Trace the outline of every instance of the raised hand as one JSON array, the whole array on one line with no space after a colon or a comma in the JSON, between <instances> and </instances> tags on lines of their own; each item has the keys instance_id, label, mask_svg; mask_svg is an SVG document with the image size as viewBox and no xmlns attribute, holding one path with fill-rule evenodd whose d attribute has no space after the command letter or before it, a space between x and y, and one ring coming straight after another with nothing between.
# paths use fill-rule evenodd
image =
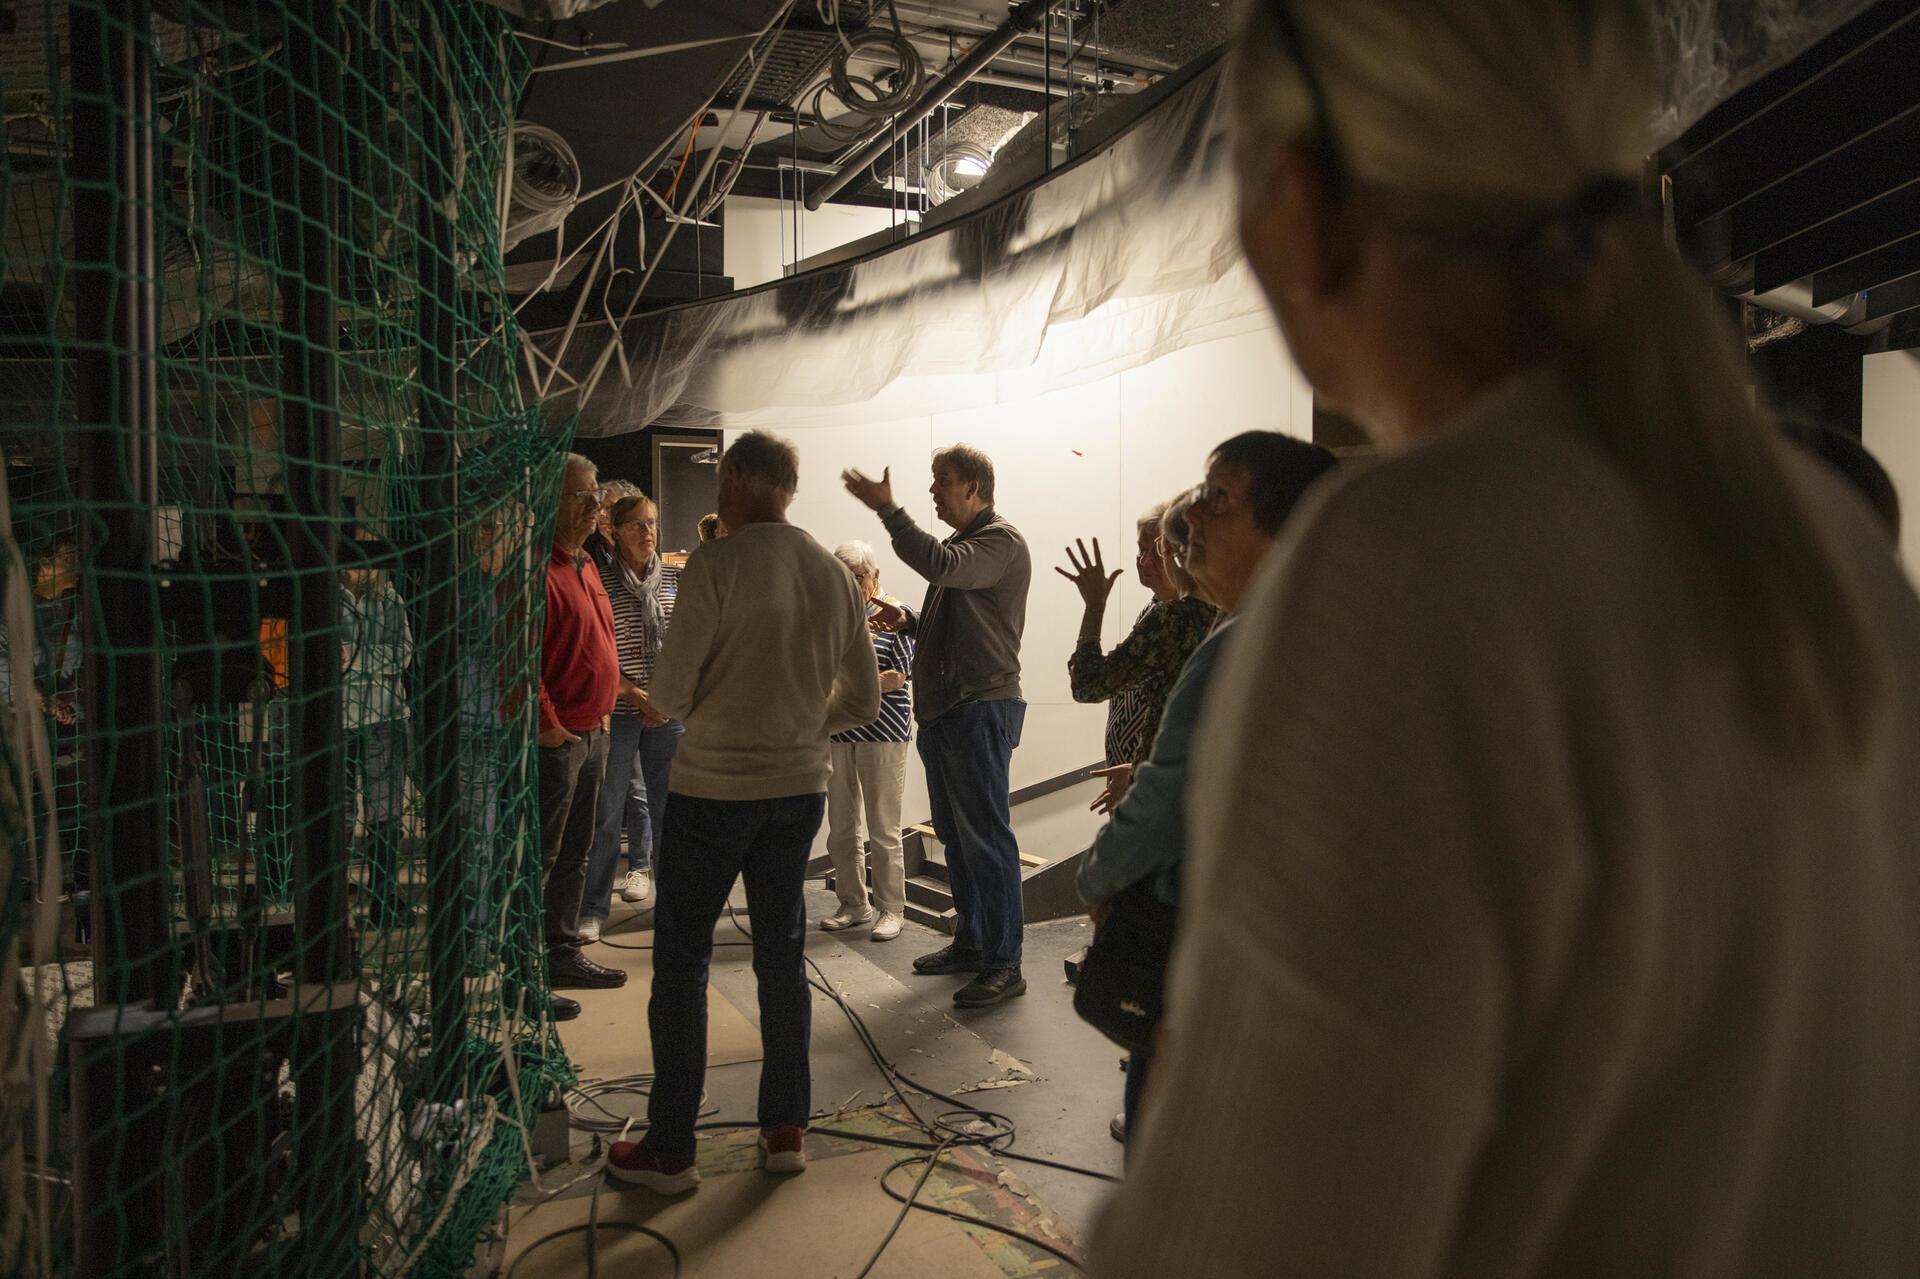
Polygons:
<instances>
[{"instance_id":1,"label":"raised hand","mask_svg":"<svg viewBox=\"0 0 1920 1279\"><path fill-rule=\"evenodd\" d=\"M1084 540L1076 539L1077 557L1073 546L1065 549L1073 571L1056 566L1055 571L1074 584L1082 598L1089 616L1096 617L1102 615L1112 587L1122 570L1117 569L1109 573L1105 569L1097 536L1093 541L1093 549L1090 556Z\"/></svg>"},{"instance_id":2,"label":"raised hand","mask_svg":"<svg viewBox=\"0 0 1920 1279\"><path fill-rule=\"evenodd\" d=\"M849 469L843 472L841 477L848 492L871 509L877 512L893 503L890 482L890 467L883 469L883 476L878 480L870 479L857 469Z\"/></svg>"}]
</instances>

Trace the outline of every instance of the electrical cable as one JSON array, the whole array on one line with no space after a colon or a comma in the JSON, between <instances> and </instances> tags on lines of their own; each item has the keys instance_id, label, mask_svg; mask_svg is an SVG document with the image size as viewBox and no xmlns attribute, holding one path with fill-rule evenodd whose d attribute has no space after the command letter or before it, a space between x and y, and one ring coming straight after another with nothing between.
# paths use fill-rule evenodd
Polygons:
<instances>
[{"instance_id":1,"label":"electrical cable","mask_svg":"<svg viewBox=\"0 0 1920 1279\"><path fill-rule=\"evenodd\" d=\"M951 1138L929 1154L911 1156L890 1166L888 1173L914 1160L924 1160L925 1165L912 1190L906 1198L898 1200L903 1206L855 1279L866 1279L894 1239L913 1208L915 1202L938 1163L938 1157L952 1145ZM884 1172L879 1180L883 1190L888 1189Z\"/></svg>"},{"instance_id":2,"label":"electrical cable","mask_svg":"<svg viewBox=\"0 0 1920 1279\"><path fill-rule=\"evenodd\" d=\"M839 1007L876 1068L913 1121L911 1126L925 1138L923 1142L858 1132L826 1125L808 1125L810 1133L915 1152L891 1164L879 1179L880 1188L903 1207L855 1279L866 1279L896 1237L909 1212L918 1210L984 1228L1029 1245L1085 1272L1085 1260L1050 1242L1000 1223L919 1201L942 1156L957 1148L976 1147L998 1156L1118 1184L1120 1178L1110 1174L1011 1150L1018 1129L1011 1117L961 1101L913 1079L888 1060L865 1023L809 954L801 958L812 973L807 983ZM605 1119L582 1116L568 1100L569 1120L585 1132L608 1132L617 1120L621 1137L643 1122L636 1116L617 1115L600 1102L601 1096L643 1095L653 1075L638 1074L600 1081L571 1090L571 1095L600 1111ZM630 1222L599 1222L597 1199L605 1183L595 1185L588 1222L540 1235L506 1271L510 1279L531 1252L578 1232L587 1234L588 1275L597 1275L599 1230L607 1227L630 1230L653 1238L668 1250L676 1277L681 1271L681 1253L671 1238L659 1231ZM913 1104L908 1089L955 1107L928 1120ZM758 1121L696 1121L696 1132L735 1131L759 1128ZM752 935L729 900L727 916L743 940L714 940L713 945L752 945ZM924 1164L914 1186L903 1195L888 1179L903 1168ZM551 1192L541 1203L605 1169L607 1160L602 1156L583 1174ZM610 943L603 937L601 943L624 949L650 950L652 945Z\"/></svg>"}]
</instances>

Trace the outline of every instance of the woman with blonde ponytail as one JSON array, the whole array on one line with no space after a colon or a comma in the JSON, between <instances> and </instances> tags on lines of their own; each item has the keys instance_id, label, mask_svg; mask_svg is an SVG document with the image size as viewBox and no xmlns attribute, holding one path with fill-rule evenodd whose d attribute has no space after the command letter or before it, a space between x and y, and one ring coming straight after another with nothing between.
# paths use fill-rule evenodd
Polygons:
<instances>
[{"instance_id":1,"label":"woman with blonde ponytail","mask_svg":"<svg viewBox=\"0 0 1920 1279\"><path fill-rule=\"evenodd\" d=\"M1668 249L1639 196L1656 71L1646 11L1632 0L1251 0L1233 64L1242 242L1315 395L1365 425L1387 456L1310 500L1248 599L1197 739L1183 933L1127 1183L1095 1235L1095 1273L1126 1276L1920 1275L1920 607L1864 503L1774 433L1707 294Z\"/></svg>"}]
</instances>

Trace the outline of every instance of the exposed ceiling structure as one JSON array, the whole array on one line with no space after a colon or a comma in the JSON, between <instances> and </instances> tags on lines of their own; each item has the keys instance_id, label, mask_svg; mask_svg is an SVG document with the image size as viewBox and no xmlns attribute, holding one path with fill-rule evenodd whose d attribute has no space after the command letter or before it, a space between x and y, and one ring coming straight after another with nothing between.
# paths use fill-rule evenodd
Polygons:
<instances>
[{"instance_id":1,"label":"exposed ceiling structure","mask_svg":"<svg viewBox=\"0 0 1920 1279\"><path fill-rule=\"evenodd\" d=\"M1750 84L1708 112L1657 157L1680 245L1691 260L1730 293L1809 325L1834 325L1885 345L1905 347L1920 341L1920 74L1920 9L1909 3L1880 3L1835 28L1800 56Z\"/></svg>"},{"instance_id":2,"label":"exposed ceiling structure","mask_svg":"<svg viewBox=\"0 0 1920 1279\"><path fill-rule=\"evenodd\" d=\"M537 326L620 313L643 294L649 307L726 290L715 211L729 194L802 198L845 169L835 202L921 209L971 186L992 162L996 149L1036 118L1070 131L1109 105L1140 91L1226 39L1230 6L1205 0L1031 0L1013 7L993 0L699 0L617 0L569 19L526 23L524 35L537 65L517 115L527 130L516 135L518 240L508 256L512 288L525 291L523 318ZM889 134L900 114L985 41L993 55L918 126ZM868 141L882 154L857 168L847 163ZM1011 16L1027 19L1010 37L994 40Z\"/></svg>"}]
</instances>

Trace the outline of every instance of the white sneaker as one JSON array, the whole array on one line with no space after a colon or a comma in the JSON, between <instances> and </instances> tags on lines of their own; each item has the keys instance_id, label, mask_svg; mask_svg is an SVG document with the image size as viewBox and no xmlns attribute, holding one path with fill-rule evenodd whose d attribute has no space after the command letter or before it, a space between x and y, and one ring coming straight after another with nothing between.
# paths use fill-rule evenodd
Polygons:
<instances>
[{"instance_id":1,"label":"white sneaker","mask_svg":"<svg viewBox=\"0 0 1920 1279\"><path fill-rule=\"evenodd\" d=\"M824 931L835 932L870 923L875 917L875 913L871 908L858 912L843 906L835 914L821 920L820 926Z\"/></svg>"},{"instance_id":2,"label":"white sneaker","mask_svg":"<svg viewBox=\"0 0 1920 1279\"><path fill-rule=\"evenodd\" d=\"M593 944L600 941L602 922L598 917L582 917L578 924L578 933L581 944Z\"/></svg>"},{"instance_id":3,"label":"white sneaker","mask_svg":"<svg viewBox=\"0 0 1920 1279\"><path fill-rule=\"evenodd\" d=\"M651 895L652 889L649 872L631 869L626 875L619 894L623 901L631 903L641 902Z\"/></svg>"},{"instance_id":4,"label":"white sneaker","mask_svg":"<svg viewBox=\"0 0 1920 1279\"><path fill-rule=\"evenodd\" d=\"M899 936L902 926L901 916L890 911L881 911L874 924L869 939L876 942L892 940Z\"/></svg>"}]
</instances>

